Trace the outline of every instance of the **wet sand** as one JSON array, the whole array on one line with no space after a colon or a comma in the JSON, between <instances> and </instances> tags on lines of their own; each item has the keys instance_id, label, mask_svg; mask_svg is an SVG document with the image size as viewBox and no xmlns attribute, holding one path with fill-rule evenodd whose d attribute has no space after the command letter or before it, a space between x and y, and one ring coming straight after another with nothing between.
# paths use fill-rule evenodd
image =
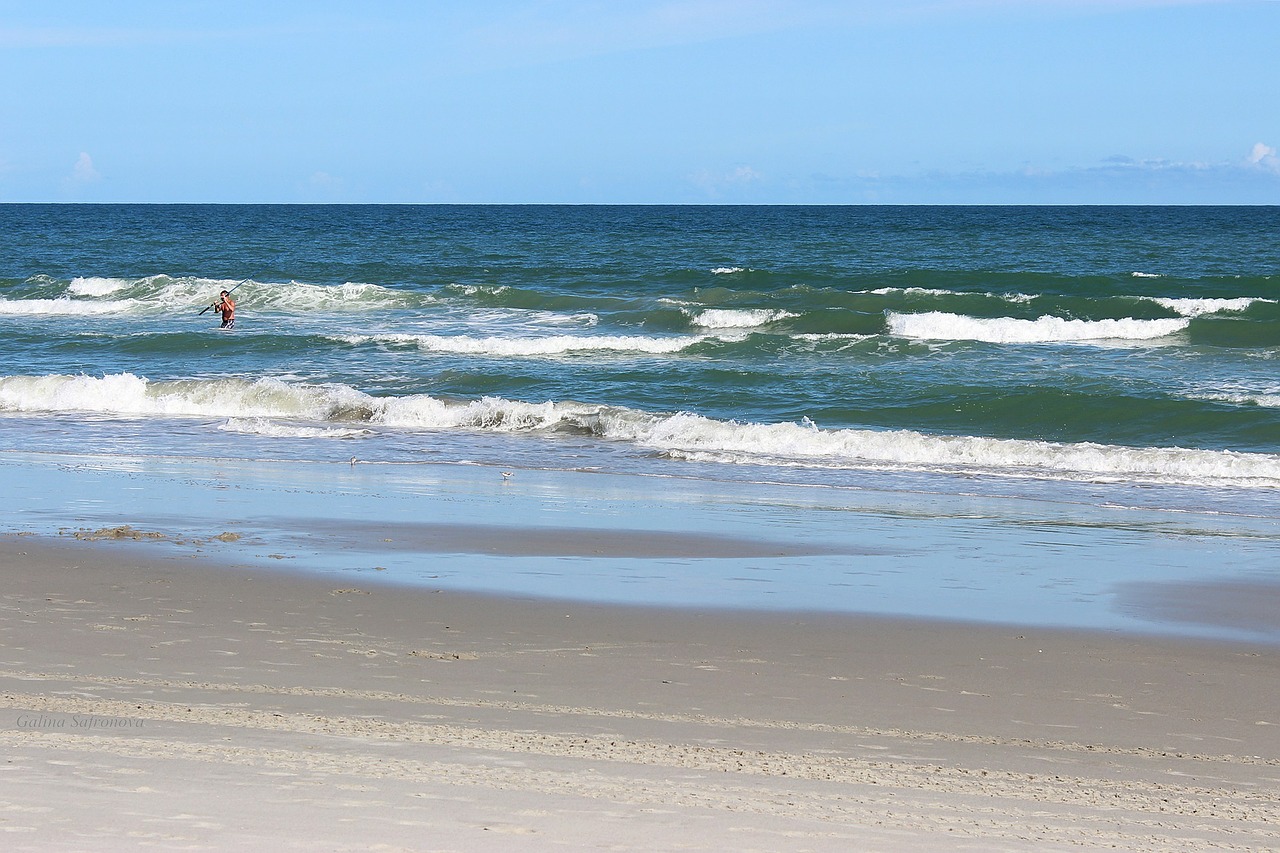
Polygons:
<instances>
[{"instance_id":1,"label":"wet sand","mask_svg":"<svg viewBox=\"0 0 1280 853\"><path fill-rule=\"evenodd\" d=\"M4 589L0 606L0 733L7 755L0 778L0 825L7 849L83 848L489 850L602 847L625 850L1041 850L1074 847L1140 850L1273 849L1280 845L1280 659L1276 647L857 616L643 608L480 595L313 577L236 564L234 544L215 559L169 543L6 536L0 542Z\"/></svg>"}]
</instances>

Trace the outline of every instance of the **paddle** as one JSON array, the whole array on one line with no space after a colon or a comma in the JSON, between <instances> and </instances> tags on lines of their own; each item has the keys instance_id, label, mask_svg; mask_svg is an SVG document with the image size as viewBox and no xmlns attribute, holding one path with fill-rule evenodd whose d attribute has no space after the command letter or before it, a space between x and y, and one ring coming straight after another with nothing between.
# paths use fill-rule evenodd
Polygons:
<instances>
[{"instance_id":1,"label":"paddle","mask_svg":"<svg viewBox=\"0 0 1280 853\"><path fill-rule=\"evenodd\" d=\"M241 281L238 283L227 292L228 294L232 293L242 285L253 279L252 275L251 277ZM218 303L214 303L206 307L199 312L197 316L200 316L209 310L215 307Z\"/></svg>"}]
</instances>

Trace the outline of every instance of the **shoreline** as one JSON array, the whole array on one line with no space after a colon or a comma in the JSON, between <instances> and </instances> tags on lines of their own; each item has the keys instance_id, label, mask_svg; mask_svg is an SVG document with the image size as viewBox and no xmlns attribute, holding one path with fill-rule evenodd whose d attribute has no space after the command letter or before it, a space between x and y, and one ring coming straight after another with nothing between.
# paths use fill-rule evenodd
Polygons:
<instances>
[{"instance_id":1,"label":"shoreline","mask_svg":"<svg viewBox=\"0 0 1280 853\"><path fill-rule=\"evenodd\" d=\"M1280 663L1270 646L852 615L633 607L372 584L161 552L150 545L60 541L27 536L0 538L5 579L1 727L11 761L0 781L0 813L18 850L143 838L153 846L271 844L277 848L536 849L609 843L621 849L722 849L727 837L744 849L1037 849L1074 845L1166 850L1264 849L1280 842L1280 722L1273 699Z\"/></svg>"},{"instance_id":2,"label":"shoreline","mask_svg":"<svg viewBox=\"0 0 1280 853\"><path fill-rule=\"evenodd\" d=\"M494 466L421 465L409 470L339 464L249 463L124 457L93 462L79 457L33 458L6 456L0 498L16 508L3 532L84 536L122 528L213 559L400 586L660 607L861 614L1264 643L1280 647L1280 584L1273 579L1280 538L1275 519L964 495L928 495L694 480L667 482L626 474L524 469L508 479Z\"/></svg>"}]
</instances>

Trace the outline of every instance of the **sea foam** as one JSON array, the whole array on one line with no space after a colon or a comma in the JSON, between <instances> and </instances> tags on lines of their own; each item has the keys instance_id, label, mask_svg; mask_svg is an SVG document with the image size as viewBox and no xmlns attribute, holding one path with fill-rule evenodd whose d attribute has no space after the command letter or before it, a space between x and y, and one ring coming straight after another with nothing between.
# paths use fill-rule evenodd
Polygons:
<instances>
[{"instance_id":1,"label":"sea foam","mask_svg":"<svg viewBox=\"0 0 1280 853\"><path fill-rule=\"evenodd\" d=\"M255 379L225 378L207 381L191 379L152 382L129 372L98 377L82 375L15 376L0 378L0 411L27 412L86 412L126 416L282 417L329 421L345 409L362 405L366 396L345 386L313 386L297 385L270 378Z\"/></svg>"},{"instance_id":2,"label":"sea foam","mask_svg":"<svg viewBox=\"0 0 1280 853\"><path fill-rule=\"evenodd\" d=\"M670 455L690 461L918 471L1092 481L1133 481L1203 485L1227 485L1274 488L1280 485L1280 455L1169 448L1138 448L1087 443L1072 444L966 436L936 436L908 430L883 431L854 429L822 430L810 423L761 425L724 423L694 415L677 415L658 424L638 443L668 450Z\"/></svg>"},{"instance_id":3,"label":"sea foam","mask_svg":"<svg viewBox=\"0 0 1280 853\"><path fill-rule=\"evenodd\" d=\"M0 315L28 315L32 316L43 315L61 316L76 315L102 315L128 312L135 304L130 300L122 300L99 302L60 298L56 299L24 299L18 300L0 299Z\"/></svg>"},{"instance_id":4,"label":"sea foam","mask_svg":"<svg viewBox=\"0 0 1280 853\"><path fill-rule=\"evenodd\" d=\"M1045 315L1033 320L1010 318L980 318L941 312L910 314L886 312L886 321L889 333L896 336L926 340L968 340L995 343L1037 343L1130 340L1152 340L1172 335L1187 328L1190 320L1181 318L1149 320L1131 319L1073 320Z\"/></svg>"},{"instance_id":5,"label":"sea foam","mask_svg":"<svg viewBox=\"0 0 1280 853\"><path fill-rule=\"evenodd\" d=\"M350 282L334 286L294 282L274 283L156 275L138 279L98 277L76 277L67 282L64 296L56 298L0 299L0 314L33 315L153 314L173 311L180 312L209 305L220 290L238 288L234 298L253 309L296 313L323 311L420 307L435 301L430 295L403 293L373 284Z\"/></svg>"},{"instance_id":6,"label":"sea foam","mask_svg":"<svg viewBox=\"0 0 1280 853\"><path fill-rule=\"evenodd\" d=\"M376 427L406 430L466 430L590 435L678 459L715 463L941 472L1031 478L1280 488L1280 455L1164 447L1129 447L1090 443L1064 443L969 436L933 435L911 430L824 429L809 421L766 424L720 420L690 413L654 413L627 408L552 401L534 403L487 397L470 401L451 401L423 394L375 397L341 384L311 385L268 379L173 380L152 382L128 373L98 377L63 375L0 377L0 412L85 412L137 417L226 417L224 429L301 438L346 438Z\"/></svg>"},{"instance_id":7,"label":"sea foam","mask_svg":"<svg viewBox=\"0 0 1280 853\"><path fill-rule=\"evenodd\" d=\"M69 293L80 296L100 297L108 295L128 287L133 283L127 280L116 278L86 277L72 279L68 285Z\"/></svg>"},{"instance_id":8,"label":"sea foam","mask_svg":"<svg viewBox=\"0 0 1280 853\"><path fill-rule=\"evenodd\" d=\"M371 429L366 428L344 427L303 426L281 422L262 417L244 418L229 418L218 429L233 433L288 438L356 438L373 434Z\"/></svg>"},{"instance_id":9,"label":"sea foam","mask_svg":"<svg viewBox=\"0 0 1280 853\"><path fill-rule=\"evenodd\" d=\"M722 329L738 329L758 327L778 320L798 316L789 312L772 309L706 309L692 316L692 323L703 328Z\"/></svg>"},{"instance_id":10,"label":"sea foam","mask_svg":"<svg viewBox=\"0 0 1280 853\"><path fill-rule=\"evenodd\" d=\"M500 357L549 357L586 352L603 352L610 351L622 353L665 354L678 352L707 340L706 336L684 336L665 338L634 336L588 336L560 335L519 338L488 336L410 334L406 332L370 335L350 335L334 336L334 340L354 345L370 344L413 345L425 352L430 352Z\"/></svg>"},{"instance_id":11,"label":"sea foam","mask_svg":"<svg viewBox=\"0 0 1280 853\"><path fill-rule=\"evenodd\" d=\"M1274 302L1274 300L1266 300L1242 297L1240 298L1154 298L1152 301L1182 316L1191 318L1209 314L1224 312L1238 312L1245 311L1256 302Z\"/></svg>"}]
</instances>

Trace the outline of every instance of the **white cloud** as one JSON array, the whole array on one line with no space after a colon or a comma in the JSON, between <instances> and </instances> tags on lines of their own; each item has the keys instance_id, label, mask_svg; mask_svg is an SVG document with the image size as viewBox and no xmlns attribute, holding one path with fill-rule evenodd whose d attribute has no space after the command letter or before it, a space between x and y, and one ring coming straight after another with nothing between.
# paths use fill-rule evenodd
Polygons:
<instances>
[{"instance_id":1,"label":"white cloud","mask_svg":"<svg viewBox=\"0 0 1280 853\"><path fill-rule=\"evenodd\" d=\"M1045 168L1030 163L1016 170L936 171L893 174L860 172L847 177L815 175L798 184L797 203L809 203L1054 204L1275 204L1280 192L1280 151L1260 142L1245 156L1230 160L1198 161L1163 158L1136 158L1119 153L1091 165ZM709 193L719 193L725 186L702 174L697 184Z\"/></svg>"},{"instance_id":2,"label":"white cloud","mask_svg":"<svg viewBox=\"0 0 1280 853\"><path fill-rule=\"evenodd\" d=\"M81 152L68 179L69 184L79 186L94 183L101 180L101 176L95 167L91 156L86 152Z\"/></svg>"},{"instance_id":3,"label":"white cloud","mask_svg":"<svg viewBox=\"0 0 1280 853\"><path fill-rule=\"evenodd\" d=\"M689 180L713 198L718 198L724 193L737 191L762 180L764 175L750 166L743 165L725 172L718 173L704 170L690 176Z\"/></svg>"},{"instance_id":4,"label":"white cloud","mask_svg":"<svg viewBox=\"0 0 1280 853\"><path fill-rule=\"evenodd\" d=\"M1247 159L1248 164L1275 172L1280 172L1280 159L1277 155L1277 149L1258 141L1253 147Z\"/></svg>"},{"instance_id":5,"label":"white cloud","mask_svg":"<svg viewBox=\"0 0 1280 853\"><path fill-rule=\"evenodd\" d=\"M74 198L101 181L102 177L95 166L91 156L86 152L81 152L72 167L71 171L61 181L63 194Z\"/></svg>"}]
</instances>

